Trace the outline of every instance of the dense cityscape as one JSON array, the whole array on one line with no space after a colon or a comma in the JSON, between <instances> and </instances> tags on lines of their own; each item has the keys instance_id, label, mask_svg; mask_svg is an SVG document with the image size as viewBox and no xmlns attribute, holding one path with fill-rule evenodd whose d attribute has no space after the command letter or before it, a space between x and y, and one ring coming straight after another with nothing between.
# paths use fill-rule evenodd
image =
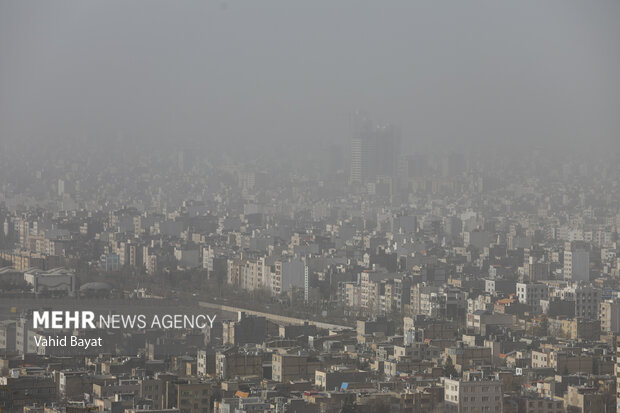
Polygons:
<instances>
[{"instance_id":1,"label":"dense cityscape","mask_svg":"<svg viewBox=\"0 0 620 413\"><path fill-rule=\"evenodd\" d=\"M508 1L310 0L0 0L0 413L620 413L620 1L530 0Z\"/></svg>"},{"instance_id":2,"label":"dense cityscape","mask_svg":"<svg viewBox=\"0 0 620 413\"><path fill-rule=\"evenodd\" d=\"M620 162L611 155L596 159L545 155L544 148L494 153L469 151L407 154L402 148L400 132L357 113L348 146L330 145L323 153L295 163L211 161L180 148L154 153L127 153L118 160L94 157L73 141L71 158L21 160L19 145L3 147L1 194L1 259L0 398L3 411L37 411L326 412L602 412L616 409L616 338L620 332L620 258L618 252ZM45 309L88 310L103 314L213 314L213 323L191 328L106 328L47 331L33 327L33 311ZM95 346L41 345L41 340L68 334Z\"/></svg>"}]
</instances>

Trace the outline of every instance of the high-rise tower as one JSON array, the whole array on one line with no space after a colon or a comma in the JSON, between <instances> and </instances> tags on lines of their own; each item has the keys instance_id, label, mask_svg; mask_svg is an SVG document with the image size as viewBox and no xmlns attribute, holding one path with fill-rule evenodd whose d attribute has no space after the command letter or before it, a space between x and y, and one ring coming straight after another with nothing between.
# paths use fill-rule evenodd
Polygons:
<instances>
[{"instance_id":1,"label":"high-rise tower","mask_svg":"<svg viewBox=\"0 0 620 413\"><path fill-rule=\"evenodd\" d=\"M350 183L363 184L374 181L379 177L395 178L398 168L398 155L400 148L400 137L396 128L390 125L375 125L367 116L360 114L355 114L352 120L351 154Z\"/></svg>"}]
</instances>

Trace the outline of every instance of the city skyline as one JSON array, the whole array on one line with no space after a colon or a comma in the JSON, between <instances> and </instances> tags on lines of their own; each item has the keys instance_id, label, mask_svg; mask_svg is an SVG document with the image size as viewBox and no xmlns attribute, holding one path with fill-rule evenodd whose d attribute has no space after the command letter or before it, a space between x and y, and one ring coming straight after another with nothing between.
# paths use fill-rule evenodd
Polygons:
<instances>
[{"instance_id":1,"label":"city skyline","mask_svg":"<svg viewBox=\"0 0 620 413\"><path fill-rule=\"evenodd\" d=\"M620 47L620 2L562 0L505 2L365 1L313 2L212 0L0 0L0 413L620 413L620 116Z\"/></svg>"}]
</instances>

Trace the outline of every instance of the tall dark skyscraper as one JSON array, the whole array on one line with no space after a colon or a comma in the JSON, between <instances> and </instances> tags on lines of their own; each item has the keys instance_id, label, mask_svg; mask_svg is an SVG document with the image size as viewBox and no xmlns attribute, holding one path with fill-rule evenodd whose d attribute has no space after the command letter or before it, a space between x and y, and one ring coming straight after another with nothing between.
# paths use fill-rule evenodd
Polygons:
<instances>
[{"instance_id":1,"label":"tall dark skyscraper","mask_svg":"<svg viewBox=\"0 0 620 413\"><path fill-rule=\"evenodd\" d=\"M391 125L376 125L366 115L356 114L352 121L350 183L364 184L375 180L380 177L388 177L392 178L396 176L398 155L400 148L400 135L397 129Z\"/></svg>"}]
</instances>

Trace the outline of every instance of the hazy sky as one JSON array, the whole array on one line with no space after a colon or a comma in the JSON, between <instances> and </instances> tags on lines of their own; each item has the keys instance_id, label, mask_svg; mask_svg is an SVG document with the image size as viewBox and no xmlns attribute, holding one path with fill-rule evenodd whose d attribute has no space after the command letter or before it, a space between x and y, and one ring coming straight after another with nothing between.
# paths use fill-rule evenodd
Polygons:
<instances>
[{"instance_id":1,"label":"hazy sky","mask_svg":"<svg viewBox=\"0 0 620 413\"><path fill-rule=\"evenodd\" d=\"M404 138L412 142L469 143L523 139L529 142L553 142L591 140L596 144L615 145L620 141L620 1L521 0L507 1L408 1L180 0L56 0L1 0L0 5L0 139L50 139L65 136L85 136L93 139L121 135L147 141L175 138L209 144L255 142L291 142L297 149L301 140L347 142L349 114L360 108L381 121L400 124Z\"/></svg>"}]
</instances>

